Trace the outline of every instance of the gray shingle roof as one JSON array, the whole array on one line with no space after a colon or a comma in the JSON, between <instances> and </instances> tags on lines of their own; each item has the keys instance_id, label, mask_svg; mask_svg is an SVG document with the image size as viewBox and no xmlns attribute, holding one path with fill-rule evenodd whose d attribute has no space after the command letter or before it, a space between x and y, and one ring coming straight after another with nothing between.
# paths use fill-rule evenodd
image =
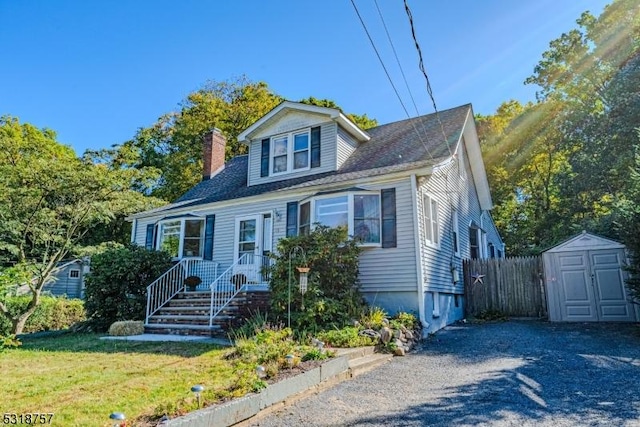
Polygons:
<instances>
[{"instance_id":1,"label":"gray shingle roof","mask_svg":"<svg viewBox=\"0 0 640 427\"><path fill-rule=\"evenodd\" d=\"M439 112L439 120L435 113L378 126L367 131L371 138L368 142L361 144L339 170L308 176L251 186L247 186L248 155L238 156L227 162L224 169L209 180L202 181L176 200L177 206L170 205L161 210L198 205L253 196L279 190L340 181L371 176L432 165L449 157L459 139L471 106L467 104L459 107ZM443 137L443 128L448 140Z\"/></svg>"}]
</instances>

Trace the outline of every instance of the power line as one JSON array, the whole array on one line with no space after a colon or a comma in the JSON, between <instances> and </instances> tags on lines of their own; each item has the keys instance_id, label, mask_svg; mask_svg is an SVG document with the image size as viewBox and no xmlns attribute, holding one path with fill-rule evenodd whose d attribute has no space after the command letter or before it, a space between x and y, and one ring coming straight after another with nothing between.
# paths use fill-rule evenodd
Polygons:
<instances>
[{"instance_id":1,"label":"power line","mask_svg":"<svg viewBox=\"0 0 640 427\"><path fill-rule=\"evenodd\" d=\"M407 0L404 0L405 11L406 11L410 24L412 37L416 48L418 53L419 61L419 68L423 75L426 81L427 92L432 102L435 111L436 117L438 121L446 144L450 155L453 155L448 139L445 132L444 127L442 122L438 111L433 93L427 73L424 66L423 58L421 49L415 33L415 29L412 14L408 4Z\"/></svg>"},{"instance_id":2,"label":"power line","mask_svg":"<svg viewBox=\"0 0 640 427\"><path fill-rule=\"evenodd\" d=\"M403 109L408 117L410 117L409 113L402 100L396 87L393 82L387 69L377 49L360 13L354 1L355 0L351 0L351 2L357 15L366 34L370 42L387 77Z\"/></svg>"},{"instance_id":3,"label":"power line","mask_svg":"<svg viewBox=\"0 0 640 427\"><path fill-rule=\"evenodd\" d=\"M435 159L431 153L427 145L421 137L419 132L416 126L403 102L395 85L392 80L390 75L379 53L362 17L359 12L354 0L351 0L352 5L370 42L387 77L405 113L410 120L410 122L419 140L425 149L431 160L435 161Z\"/></svg>"},{"instance_id":4,"label":"power line","mask_svg":"<svg viewBox=\"0 0 640 427\"><path fill-rule=\"evenodd\" d=\"M401 64L394 45L384 19L377 0L373 0L375 1L375 5L381 20L393 52L397 63L404 81L406 87L412 102L416 112L416 116L420 116L420 114L414 98L411 91L406 77Z\"/></svg>"}]
</instances>

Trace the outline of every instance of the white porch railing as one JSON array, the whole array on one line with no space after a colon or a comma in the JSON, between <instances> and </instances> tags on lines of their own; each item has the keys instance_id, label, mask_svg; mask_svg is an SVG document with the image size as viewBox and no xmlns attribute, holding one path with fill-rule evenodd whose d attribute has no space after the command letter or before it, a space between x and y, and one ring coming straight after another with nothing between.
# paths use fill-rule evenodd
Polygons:
<instances>
[{"instance_id":1,"label":"white porch railing","mask_svg":"<svg viewBox=\"0 0 640 427\"><path fill-rule=\"evenodd\" d=\"M198 287L199 290L209 290L208 284L214 282L217 277L217 269L218 263L210 261L195 259L183 259L177 263L147 287L147 302L145 324L148 324L149 318L176 295L184 289L184 279L189 276L197 276L201 278L202 282Z\"/></svg>"},{"instance_id":2,"label":"white porch railing","mask_svg":"<svg viewBox=\"0 0 640 427\"><path fill-rule=\"evenodd\" d=\"M210 318L209 325L213 326L213 319L236 297L238 293L249 288L267 288L270 278L267 268L271 266L273 261L270 257L251 254L243 254L240 258L214 281L211 285L211 299Z\"/></svg>"}]
</instances>

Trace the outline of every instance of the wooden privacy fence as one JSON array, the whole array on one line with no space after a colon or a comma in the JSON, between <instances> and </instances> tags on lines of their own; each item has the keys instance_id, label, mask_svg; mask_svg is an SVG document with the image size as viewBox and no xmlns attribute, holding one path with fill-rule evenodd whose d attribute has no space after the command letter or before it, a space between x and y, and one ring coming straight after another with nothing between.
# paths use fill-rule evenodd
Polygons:
<instances>
[{"instance_id":1,"label":"wooden privacy fence","mask_svg":"<svg viewBox=\"0 0 640 427\"><path fill-rule=\"evenodd\" d=\"M515 317L547 317L547 309L544 285L544 271L542 257L514 257L499 259L475 259L463 261L465 293L465 306L466 316L477 316L486 311L498 311L508 316Z\"/></svg>"}]
</instances>

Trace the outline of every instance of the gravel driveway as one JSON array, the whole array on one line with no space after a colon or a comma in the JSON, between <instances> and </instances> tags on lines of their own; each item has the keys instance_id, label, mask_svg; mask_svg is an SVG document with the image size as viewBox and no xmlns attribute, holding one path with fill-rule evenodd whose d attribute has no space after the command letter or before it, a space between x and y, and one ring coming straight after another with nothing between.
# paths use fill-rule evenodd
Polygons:
<instances>
[{"instance_id":1,"label":"gravel driveway","mask_svg":"<svg viewBox=\"0 0 640 427\"><path fill-rule=\"evenodd\" d=\"M428 339L415 351L403 358L397 357L383 366L307 398L250 424L263 427L298 426L610 426L640 426L640 326L630 324L564 324L533 321L512 321L501 323L469 324L448 327Z\"/></svg>"}]
</instances>

